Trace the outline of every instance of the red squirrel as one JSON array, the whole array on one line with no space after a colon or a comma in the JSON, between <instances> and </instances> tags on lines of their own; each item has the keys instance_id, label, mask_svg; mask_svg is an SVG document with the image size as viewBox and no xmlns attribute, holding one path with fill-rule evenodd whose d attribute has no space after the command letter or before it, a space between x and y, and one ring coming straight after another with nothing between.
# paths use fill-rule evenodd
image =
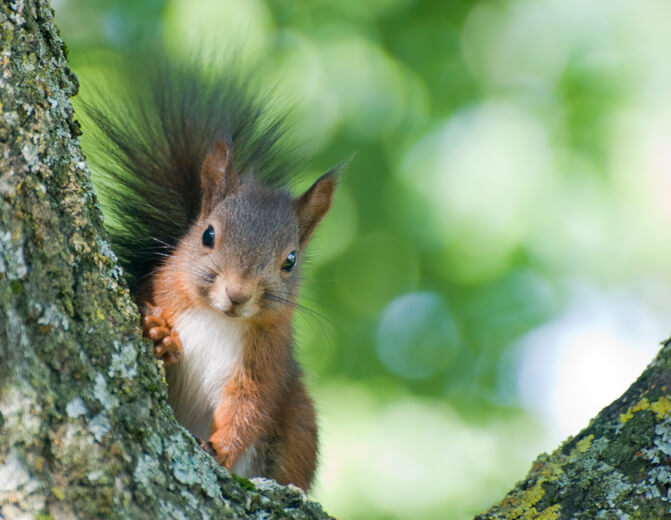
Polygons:
<instances>
[{"instance_id":1,"label":"red squirrel","mask_svg":"<svg viewBox=\"0 0 671 520\"><path fill-rule=\"evenodd\" d=\"M305 249L315 228L329 209L336 185L337 167L323 175L303 194L294 198L285 187L293 174L280 146L284 120L267 116L265 97L249 95L250 81L230 73L205 74L198 65L158 60L140 74L130 74L134 94L119 101L86 106L101 138L105 152L94 159L101 171L97 186L102 193L103 209L113 216L108 228L113 246L129 276L132 293L141 308L143 332L155 343L155 357L164 361L169 400L178 421L199 439L208 439L217 462L243 477L264 476L308 490L314 477L318 443L314 407L302 381L302 372L293 355L292 321Z\"/></svg>"}]
</instances>

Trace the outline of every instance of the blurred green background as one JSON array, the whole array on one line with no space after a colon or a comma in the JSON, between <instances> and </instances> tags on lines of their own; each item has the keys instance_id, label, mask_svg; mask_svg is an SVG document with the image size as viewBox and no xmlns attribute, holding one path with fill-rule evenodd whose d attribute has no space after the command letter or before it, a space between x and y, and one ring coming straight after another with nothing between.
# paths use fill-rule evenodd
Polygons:
<instances>
[{"instance_id":1,"label":"blurred green background","mask_svg":"<svg viewBox=\"0 0 671 520\"><path fill-rule=\"evenodd\" d=\"M214 0L52 0L74 71L84 78L94 69L105 70L105 53L156 40L191 54L208 42L222 50L234 48L252 59L265 59L268 79L278 83L278 96L298 106L296 137L313 156L305 182L356 151L332 210L313 241L301 302L321 315L301 312L296 319L299 349L320 414L322 443L320 474L312 495L337 517L352 519L403 518L469 518L498 499L526 472L534 456L578 430L635 379L668 334L671 310L671 204L671 66L671 5L667 2L519 0L492 2L385 0L246 0L242 2Z\"/></svg>"}]
</instances>

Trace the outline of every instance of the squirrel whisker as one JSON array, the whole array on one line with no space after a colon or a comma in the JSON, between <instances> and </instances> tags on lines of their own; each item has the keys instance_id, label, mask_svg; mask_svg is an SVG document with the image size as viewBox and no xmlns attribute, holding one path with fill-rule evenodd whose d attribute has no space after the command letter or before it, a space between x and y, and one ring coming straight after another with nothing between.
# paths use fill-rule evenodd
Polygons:
<instances>
[{"instance_id":1,"label":"squirrel whisker","mask_svg":"<svg viewBox=\"0 0 671 520\"><path fill-rule=\"evenodd\" d=\"M296 301L300 283L299 263L303 263L312 233L329 210L342 165L330 169L297 197L288 189L296 182L300 158L296 148L284 138L288 111L277 110L256 77L246 73L237 62L203 64L197 59L183 61L168 53L129 56L109 92L100 89L94 104L83 100L97 148L92 149L96 189L101 198L110 239L142 315L143 333L154 340L155 354L164 364L169 400L177 419L196 437L207 441L218 463L244 477L265 476L309 490L316 467L318 436L314 407L302 379L302 371L294 356L294 341L291 322L294 309L331 324L325 316Z\"/></svg>"},{"instance_id":2,"label":"squirrel whisker","mask_svg":"<svg viewBox=\"0 0 671 520\"><path fill-rule=\"evenodd\" d=\"M296 310L301 311L315 318L317 318L326 322L330 325L335 326L335 324L327 317L321 313L303 305L297 302L281 296L275 293L270 293L265 291L262 298L267 300L285 304Z\"/></svg>"}]
</instances>

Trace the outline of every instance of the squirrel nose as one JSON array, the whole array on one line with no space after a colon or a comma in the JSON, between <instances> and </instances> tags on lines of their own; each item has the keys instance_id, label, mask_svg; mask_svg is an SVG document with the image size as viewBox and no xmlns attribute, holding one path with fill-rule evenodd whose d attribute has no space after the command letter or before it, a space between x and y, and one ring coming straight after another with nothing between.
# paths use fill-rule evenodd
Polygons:
<instances>
[{"instance_id":1,"label":"squirrel nose","mask_svg":"<svg viewBox=\"0 0 671 520\"><path fill-rule=\"evenodd\" d=\"M248 301L251 297L251 292L248 291L241 287L233 287L225 289L230 302L234 305L239 305L243 304Z\"/></svg>"}]
</instances>

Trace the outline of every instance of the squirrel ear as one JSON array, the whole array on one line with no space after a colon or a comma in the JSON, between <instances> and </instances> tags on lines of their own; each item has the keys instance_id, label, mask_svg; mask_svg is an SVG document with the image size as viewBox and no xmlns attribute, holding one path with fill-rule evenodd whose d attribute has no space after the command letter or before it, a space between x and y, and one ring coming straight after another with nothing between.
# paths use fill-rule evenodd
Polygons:
<instances>
[{"instance_id":1,"label":"squirrel ear","mask_svg":"<svg viewBox=\"0 0 671 520\"><path fill-rule=\"evenodd\" d=\"M220 201L227 195L235 191L239 185L239 178L233 167L230 151L230 147L223 141L216 141L206 156L203 162L200 175L201 185L201 197L202 201L201 214L205 216L209 214L219 201Z\"/></svg>"},{"instance_id":2,"label":"squirrel ear","mask_svg":"<svg viewBox=\"0 0 671 520\"><path fill-rule=\"evenodd\" d=\"M306 192L295 201L295 205L299 226L299 244L301 248L305 246L315 228L328 211L331 205L333 195L337 182L337 174L341 167L335 167L330 170L319 178Z\"/></svg>"}]
</instances>

